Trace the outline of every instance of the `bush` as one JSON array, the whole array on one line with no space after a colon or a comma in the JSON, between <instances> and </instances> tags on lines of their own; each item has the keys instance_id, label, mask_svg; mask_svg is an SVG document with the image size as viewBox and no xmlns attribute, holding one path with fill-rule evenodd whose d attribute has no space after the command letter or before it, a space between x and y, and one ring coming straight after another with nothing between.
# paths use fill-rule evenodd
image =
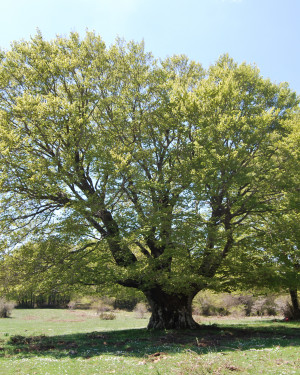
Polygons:
<instances>
[{"instance_id":1,"label":"bush","mask_svg":"<svg viewBox=\"0 0 300 375\"><path fill-rule=\"evenodd\" d=\"M135 314L136 318L142 319L146 316L145 315L149 310L146 304L142 302L138 303L137 303L133 311L135 312Z\"/></svg>"},{"instance_id":2,"label":"bush","mask_svg":"<svg viewBox=\"0 0 300 375\"><path fill-rule=\"evenodd\" d=\"M98 314L111 311L115 309L113 308L114 300L115 300L116 299L104 296L96 300L92 303L92 308L96 310Z\"/></svg>"},{"instance_id":3,"label":"bush","mask_svg":"<svg viewBox=\"0 0 300 375\"><path fill-rule=\"evenodd\" d=\"M283 315L288 318L290 318L293 312L287 301L288 296L280 296L272 295L255 297L250 294L240 294L242 295L223 293L217 293L207 290L201 292L194 298L193 307L194 314L206 316L226 316L230 315L237 316L270 316Z\"/></svg>"},{"instance_id":4,"label":"bush","mask_svg":"<svg viewBox=\"0 0 300 375\"><path fill-rule=\"evenodd\" d=\"M114 303L114 309L124 310L129 311L133 311L133 310L137 303L141 302L141 299L134 296L129 296L131 295L127 296L117 297Z\"/></svg>"},{"instance_id":5,"label":"bush","mask_svg":"<svg viewBox=\"0 0 300 375\"><path fill-rule=\"evenodd\" d=\"M253 295L249 294L251 295L242 295L238 296L238 299L240 303L244 306L244 310L245 316L250 316L251 314L252 308L254 303L254 299Z\"/></svg>"},{"instance_id":6,"label":"bush","mask_svg":"<svg viewBox=\"0 0 300 375\"><path fill-rule=\"evenodd\" d=\"M294 310L291 304L287 302L283 309L282 310L284 317L285 318L289 320L293 320L294 318Z\"/></svg>"},{"instance_id":7,"label":"bush","mask_svg":"<svg viewBox=\"0 0 300 375\"><path fill-rule=\"evenodd\" d=\"M77 302L75 301L70 301L67 306L70 310L74 310L76 308L77 304Z\"/></svg>"},{"instance_id":8,"label":"bush","mask_svg":"<svg viewBox=\"0 0 300 375\"><path fill-rule=\"evenodd\" d=\"M108 313L102 312L101 314L100 312L99 318L102 320L115 320L116 318L116 314L112 312Z\"/></svg>"},{"instance_id":9,"label":"bush","mask_svg":"<svg viewBox=\"0 0 300 375\"><path fill-rule=\"evenodd\" d=\"M210 291L202 291L196 296L194 301L193 308L195 314L206 316L226 316L230 315L241 316L245 316L245 305L240 301L238 296L227 294L225 293L217 294Z\"/></svg>"},{"instance_id":10,"label":"bush","mask_svg":"<svg viewBox=\"0 0 300 375\"><path fill-rule=\"evenodd\" d=\"M205 316L209 316L218 315L218 306L217 308L219 298L217 295L209 291L200 291L202 292L198 293L194 300L193 305L193 309L195 314L197 314Z\"/></svg>"},{"instance_id":11,"label":"bush","mask_svg":"<svg viewBox=\"0 0 300 375\"><path fill-rule=\"evenodd\" d=\"M291 305L289 296L285 295L280 295L270 294L266 296L259 296L255 297L250 294L241 294L241 295L222 293L215 293L208 290L200 292L195 298L193 303L194 313L199 315L208 316L218 315L225 316L229 315L242 316L273 316L282 315L290 320L297 319L297 314Z\"/></svg>"},{"instance_id":12,"label":"bush","mask_svg":"<svg viewBox=\"0 0 300 375\"><path fill-rule=\"evenodd\" d=\"M238 317L245 316L246 314L246 309L244 303L242 303L239 297L240 296L228 294L222 294L221 297L221 303L224 311L224 315L232 315Z\"/></svg>"},{"instance_id":13,"label":"bush","mask_svg":"<svg viewBox=\"0 0 300 375\"><path fill-rule=\"evenodd\" d=\"M67 306L70 310L79 309L91 309L96 310L99 315L102 312L112 311L115 298L104 296L100 297L90 296L86 295L88 296L77 296L77 298L70 301Z\"/></svg>"},{"instance_id":14,"label":"bush","mask_svg":"<svg viewBox=\"0 0 300 375\"><path fill-rule=\"evenodd\" d=\"M11 313L11 312L15 306L15 303L10 301L7 301L3 298L1 298L0 301L0 318L6 318L10 317Z\"/></svg>"},{"instance_id":15,"label":"bush","mask_svg":"<svg viewBox=\"0 0 300 375\"><path fill-rule=\"evenodd\" d=\"M263 316L266 315L270 316L274 316L278 314L278 310L276 307L275 296L270 295L272 296L262 297L258 297L254 302L252 306L252 311L251 311L253 315Z\"/></svg>"},{"instance_id":16,"label":"bush","mask_svg":"<svg viewBox=\"0 0 300 375\"><path fill-rule=\"evenodd\" d=\"M300 316L298 311L295 311L291 303L290 302L290 297L286 296L280 296L275 301L277 309L284 317L285 318L289 320L299 320Z\"/></svg>"}]
</instances>

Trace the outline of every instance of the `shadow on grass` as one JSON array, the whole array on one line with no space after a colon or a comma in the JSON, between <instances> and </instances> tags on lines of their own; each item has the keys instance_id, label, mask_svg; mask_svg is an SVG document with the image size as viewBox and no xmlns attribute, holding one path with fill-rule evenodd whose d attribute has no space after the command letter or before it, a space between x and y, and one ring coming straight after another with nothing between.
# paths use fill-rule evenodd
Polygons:
<instances>
[{"instance_id":1,"label":"shadow on grass","mask_svg":"<svg viewBox=\"0 0 300 375\"><path fill-rule=\"evenodd\" d=\"M221 352L241 350L261 350L278 346L282 347L291 346L300 346L300 326L296 328L288 323L275 324L268 327L259 328L230 326L204 325L199 330L189 331L185 330L179 331L148 331L144 329L133 329L127 330L83 333L52 336L11 336L4 347L0 348L0 356L48 356L56 358L73 357L89 358L101 355L109 355L139 357L151 357L188 351L200 354L204 354L208 352Z\"/></svg>"}]
</instances>

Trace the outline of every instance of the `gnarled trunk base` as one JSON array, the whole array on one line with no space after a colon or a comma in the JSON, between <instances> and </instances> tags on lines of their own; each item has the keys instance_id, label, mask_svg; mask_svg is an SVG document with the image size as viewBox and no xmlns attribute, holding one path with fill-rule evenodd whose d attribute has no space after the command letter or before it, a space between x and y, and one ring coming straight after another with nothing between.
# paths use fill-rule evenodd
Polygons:
<instances>
[{"instance_id":1,"label":"gnarled trunk base","mask_svg":"<svg viewBox=\"0 0 300 375\"><path fill-rule=\"evenodd\" d=\"M192 300L194 295L187 296L185 295L168 294L164 292L159 288L155 288L145 294L151 307L152 314L148 325L148 329L195 329L199 328L199 324L195 322L192 316Z\"/></svg>"}]
</instances>

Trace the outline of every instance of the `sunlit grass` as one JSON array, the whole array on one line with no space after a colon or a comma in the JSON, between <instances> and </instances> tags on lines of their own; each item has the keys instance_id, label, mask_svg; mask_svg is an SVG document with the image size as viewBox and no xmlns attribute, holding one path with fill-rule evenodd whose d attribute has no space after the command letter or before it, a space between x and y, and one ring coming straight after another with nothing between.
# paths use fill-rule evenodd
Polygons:
<instances>
[{"instance_id":1,"label":"sunlit grass","mask_svg":"<svg viewBox=\"0 0 300 375\"><path fill-rule=\"evenodd\" d=\"M221 318L200 318L204 328L191 332L183 331L179 332L171 331L150 332L146 330L147 319L136 319L134 313L118 312L116 320L107 321L101 320L93 311L36 309L37 310L15 310L10 319L0 319L0 374L22 374L26 375L67 374L120 374L124 375L145 374L173 374L177 375L196 374L300 374L300 359L299 355L300 337L300 323L276 321L272 319L248 318L243 319Z\"/></svg>"}]
</instances>

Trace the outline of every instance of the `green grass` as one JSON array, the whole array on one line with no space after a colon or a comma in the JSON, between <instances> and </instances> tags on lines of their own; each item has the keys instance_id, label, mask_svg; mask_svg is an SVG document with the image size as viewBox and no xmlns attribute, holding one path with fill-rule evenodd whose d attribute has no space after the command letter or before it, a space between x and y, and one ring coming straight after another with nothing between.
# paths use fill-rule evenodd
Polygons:
<instances>
[{"instance_id":1,"label":"green grass","mask_svg":"<svg viewBox=\"0 0 300 375\"><path fill-rule=\"evenodd\" d=\"M80 375L101 374L120 374L124 375L145 374L173 374L177 375L196 374L300 374L300 323L275 321L271 319L202 319L203 327L196 331L156 331L150 332L146 330L147 319L136 319L133 313L117 313L117 320L102 321L92 311L44 310L35 310L14 310L11 319L0 319L0 374L36 374L40 375L53 374L76 374Z\"/></svg>"}]
</instances>

